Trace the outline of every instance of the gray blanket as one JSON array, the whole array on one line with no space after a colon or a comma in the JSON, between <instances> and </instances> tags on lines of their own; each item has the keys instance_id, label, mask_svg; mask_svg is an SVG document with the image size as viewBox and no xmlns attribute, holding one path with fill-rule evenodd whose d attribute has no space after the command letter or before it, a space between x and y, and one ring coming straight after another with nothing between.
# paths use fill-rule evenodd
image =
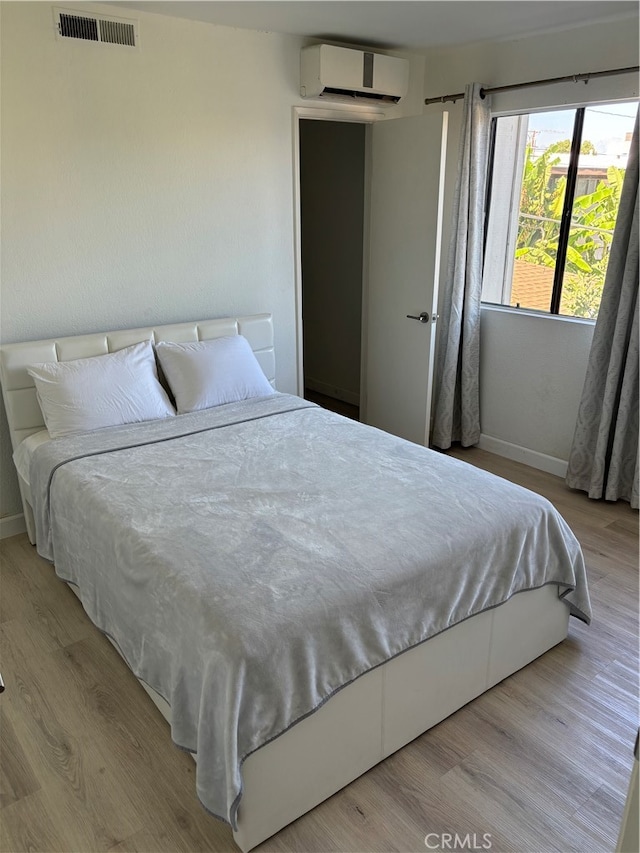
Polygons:
<instances>
[{"instance_id":1,"label":"gray blanket","mask_svg":"<svg viewBox=\"0 0 640 853\"><path fill-rule=\"evenodd\" d=\"M115 640L134 673L166 698L172 709L172 737L179 746L198 753L197 791L206 809L234 825L242 790L241 765L246 756L319 707L332 694L372 668L473 615L504 602L518 592L554 583L573 615L589 622L590 607L581 550L569 527L548 501L522 488L456 460L338 416L287 395L277 395L156 422L109 429L53 441L36 449L30 472L40 554L54 562L59 577L78 586L83 605L95 624Z\"/></svg>"}]
</instances>

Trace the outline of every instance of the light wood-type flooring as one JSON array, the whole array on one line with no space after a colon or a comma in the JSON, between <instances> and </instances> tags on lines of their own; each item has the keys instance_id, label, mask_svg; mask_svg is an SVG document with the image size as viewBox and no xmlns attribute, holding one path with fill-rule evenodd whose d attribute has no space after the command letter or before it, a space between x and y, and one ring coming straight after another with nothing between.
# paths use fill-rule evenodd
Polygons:
<instances>
[{"instance_id":1,"label":"light wood-type flooring","mask_svg":"<svg viewBox=\"0 0 640 853\"><path fill-rule=\"evenodd\" d=\"M638 716L638 515L625 504L604 504L568 490L560 479L473 448L455 455L546 495L559 508L580 539L586 555L594 613L590 628L572 619L568 640L441 723L261 846L262 851L412 851L482 848L503 851L580 851L586 853L614 850L630 773ZM7 686L0 698L1 743L0 842L1 851L233 851L231 831L206 814L195 796L193 759L170 744L169 728L107 640L90 624L77 599L21 535L1 542L0 668ZM456 847L441 834L457 835L467 847Z\"/></svg>"}]
</instances>

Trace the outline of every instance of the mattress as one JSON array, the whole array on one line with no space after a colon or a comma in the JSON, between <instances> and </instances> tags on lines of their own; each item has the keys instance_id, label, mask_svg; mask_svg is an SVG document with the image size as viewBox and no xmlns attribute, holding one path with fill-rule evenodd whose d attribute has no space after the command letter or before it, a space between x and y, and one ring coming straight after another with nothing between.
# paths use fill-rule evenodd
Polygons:
<instances>
[{"instance_id":1,"label":"mattress","mask_svg":"<svg viewBox=\"0 0 640 853\"><path fill-rule=\"evenodd\" d=\"M554 584L573 616L589 621L590 606L581 547L562 518L546 499L464 463L323 410L294 396L280 394L161 421L114 428L40 444L32 454L30 476L40 554L53 562L59 576L75 586L92 621L115 641L134 673L168 701L172 711L172 737L179 746L197 754L197 792L206 809L235 827L242 790L242 761L312 713L346 685L385 662L477 614L497 606L523 591Z\"/></svg>"}]
</instances>

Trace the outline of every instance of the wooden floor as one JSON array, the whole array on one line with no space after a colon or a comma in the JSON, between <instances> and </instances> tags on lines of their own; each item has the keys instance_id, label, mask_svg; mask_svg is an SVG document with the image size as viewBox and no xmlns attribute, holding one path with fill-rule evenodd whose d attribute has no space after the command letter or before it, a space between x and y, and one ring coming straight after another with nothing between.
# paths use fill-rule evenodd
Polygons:
<instances>
[{"instance_id":1,"label":"wooden floor","mask_svg":"<svg viewBox=\"0 0 640 853\"><path fill-rule=\"evenodd\" d=\"M559 479L475 449L455 454L545 495L557 505L580 539L586 555L594 613L590 628L572 619L569 639L434 728L258 848L267 851L426 851L425 835L433 849L490 849L494 851L614 851L632 760L632 752L638 721L638 516L625 504L601 504L568 490ZM221 851L235 849L229 829L207 815L196 799L192 758L170 745L168 727L107 640L89 623L77 599L21 535L1 542L0 662L7 689L0 697L1 741L0 837L2 851ZM467 846L437 845L441 833L458 834Z\"/></svg>"}]
</instances>

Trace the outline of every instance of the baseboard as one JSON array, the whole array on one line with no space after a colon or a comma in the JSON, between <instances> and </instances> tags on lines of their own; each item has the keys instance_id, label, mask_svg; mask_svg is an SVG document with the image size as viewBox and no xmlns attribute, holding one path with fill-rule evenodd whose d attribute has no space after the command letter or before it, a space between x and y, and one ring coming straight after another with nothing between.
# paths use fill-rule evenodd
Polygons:
<instances>
[{"instance_id":1,"label":"baseboard","mask_svg":"<svg viewBox=\"0 0 640 853\"><path fill-rule=\"evenodd\" d=\"M360 397L358 393L337 387L305 375L304 382L305 387L313 391L356 406L360 405Z\"/></svg>"},{"instance_id":2,"label":"baseboard","mask_svg":"<svg viewBox=\"0 0 640 853\"><path fill-rule=\"evenodd\" d=\"M16 514L18 515L7 516L0 518L0 539L6 538L26 532L26 526L23 514Z\"/></svg>"},{"instance_id":3,"label":"baseboard","mask_svg":"<svg viewBox=\"0 0 640 853\"><path fill-rule=\"evenodd\" d=\"M530 466L562 478L566 476L568 462L558 458L487 435L482 433L478 444L479 448L495 454Z\"/></svg>"}]
</instances>

